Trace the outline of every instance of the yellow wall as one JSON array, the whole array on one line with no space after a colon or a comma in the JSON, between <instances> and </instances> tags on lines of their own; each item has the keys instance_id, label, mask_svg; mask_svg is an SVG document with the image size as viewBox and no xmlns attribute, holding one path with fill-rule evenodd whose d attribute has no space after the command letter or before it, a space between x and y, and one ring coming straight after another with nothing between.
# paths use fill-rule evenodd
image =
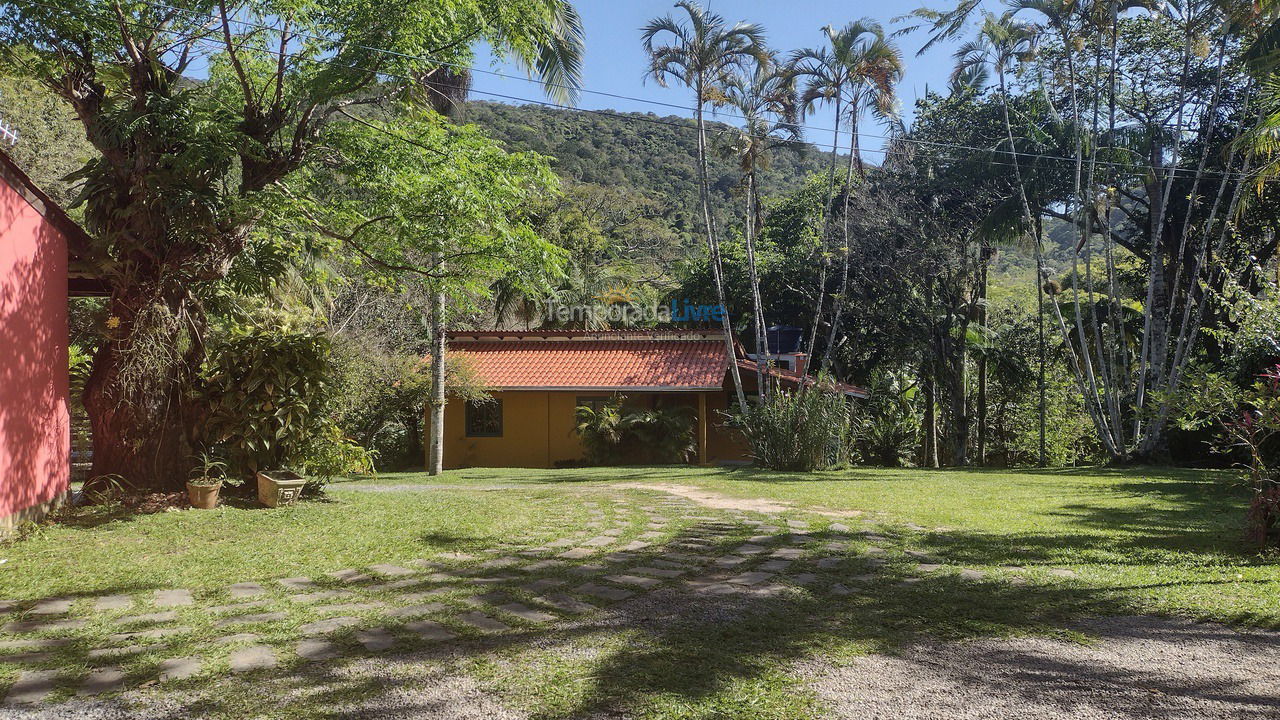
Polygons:
<instances>
[{"instance_id":1,"label":"yellow wall","mask_svg":"<svg viewBox=\"0 0 1280 720\"><path fill-rule=\"evenodd\" d=\"M445 411L444 464L447 468L476 467L515 467L550 468L559 463L583 460L584 455L581 443L573 431L576 424L574 414L578 397L605 396L609 394L570 392L495 392L492 397L503 401L503 437L465 437L465 402L451 399ZM746 459L739 443L721 426L722 416L715 410L725 410L727 397L724 392L706 393L709 423L706 459L709 464ZM699 397L694 393L661 394L662 404L687 404L697 409ZM628 395L628 405L652 407L659 398L656 393Z\"/></svg>"}]
</instances>

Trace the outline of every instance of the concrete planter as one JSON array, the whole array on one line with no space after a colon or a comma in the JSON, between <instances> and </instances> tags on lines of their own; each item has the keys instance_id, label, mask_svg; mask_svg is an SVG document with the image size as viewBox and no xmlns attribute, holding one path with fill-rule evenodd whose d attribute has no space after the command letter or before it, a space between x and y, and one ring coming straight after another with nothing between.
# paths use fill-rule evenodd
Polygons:
<instances>
[{"instance_id":1,"label":"concrete planter","mask_svg":"<svg viewBox=\"0 0 1280 720\"><path fill-rule=\"evenodd\" d=\"M217 505L221 486L221 482L212 485L204 484L194 484L188 481L187 486L190 505L195 509L214 509Z\"/></svg>"},{"instance_id":2,"label":"concrete planter","mask_svg":"<svg viewBox=\"0 0 1280 720\"><path fill-rule=\"evenodd\" d=\"M261 503L268 507L276 507L293 503L300 495L306 479L292 471L283 470L257 472L258 498Z\"/></svg>"}]
</instances>

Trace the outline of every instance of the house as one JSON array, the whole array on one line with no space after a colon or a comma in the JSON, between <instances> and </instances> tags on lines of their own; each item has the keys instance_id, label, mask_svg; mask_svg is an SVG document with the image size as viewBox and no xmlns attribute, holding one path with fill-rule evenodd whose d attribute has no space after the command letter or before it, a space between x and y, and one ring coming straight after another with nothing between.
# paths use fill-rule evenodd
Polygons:
<instances>
[{"instance_id":1,"label":"house","mask_svg":"<svg viewBox=\"0 0 1280 720\"><path fill-rule=\"evenodd\" d=\"M696 414L697 463L706 465L747 461L747 449L732 429L724 427L724 415L734 395L726 361L722 330L671 330L572 331L564 330L450 332L450 355L463 359L490 393L494 401L474 404L453 398L445 409L444 467L519 467L546 468L583 461L584 450L574 431L576 407L600 404L615 396L625 396L628 406L646 408L687 406ZM771 372L781 384L793 386L813 380L804 374L802 353L794 353L800 372L777 369ZM756 366L739 348L737 359L747 392L756 392ZM844 384L839 387L850 396L865 397L863 389Z\"/></svg>"},{"instance_id":2,"label":"house","mask_svg":"<svg viewBox=\"0 0 1280 720\"><path fill-rule=\"evenodd\" d=\"M69 271L76 255L89 249L89 237L5 154L0 151L0 535L8 532L21 521L37 519L61 502L69 490L70 458L67 297L73 293L97 294L93 281Z\"/></svg>"}]
</instances>

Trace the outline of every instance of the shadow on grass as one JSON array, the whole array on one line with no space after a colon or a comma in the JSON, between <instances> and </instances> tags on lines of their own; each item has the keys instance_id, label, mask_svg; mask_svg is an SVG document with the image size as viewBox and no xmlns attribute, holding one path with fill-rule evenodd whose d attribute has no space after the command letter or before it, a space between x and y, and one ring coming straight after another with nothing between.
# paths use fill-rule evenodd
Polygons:
<instances>
[{"instance_id":1,"label":"shadow on grass","mask_svg":"<svg viewBox=\"0 0 1280 720\"><path fill-rule=\"evenodd\" d=\"M894 651L922 638L955 640L1026 634L1062 635L1081 616L1132 614L1138 610L1121 588L1092 588L1035 574L1064 545L1091 547L1106 541L1096 536L1002 536L957 532L925 535L923 541L953 567L933 573L920 573L899 535L875 541L891 551L883 562L861 552L859 535L825 532L795 535L779 529L751 539L769 550L803 547L808 554L779 570L763 570L771 552L745 554L744 543L762 530L745 524L695 520L667 542L630 552L602 552L572 560L512 538L500 551L530 554L512 567L462 560L424 569L412 585L388 589L375 580L351 583L316 577L318 589L351 592L350 603L369 602L401 607L422 602L421 592L472 592L473 598L446 597L448 608L423 613L448 625L458 613L480 610L515 627L489 636L450 625L460 637L440 644L421 640L399 619L376 620L396 636L397 647L377 654L366 651L348 628L328 637L343 658L309 663L298 658L296 623L277 628L249 641L270 646L282 667L256 674L263 682L226 681L260 689L231 693L217 687L197 699L181 701L170 717L256 715L276 707L286 717L433 717L457 702L475 702L474 693L448 691L448 676L479 660L505 665L522 682L546 685L556 700L537 705L538 717L559 718L630 713L658 702L684 708L692 715L711 713L798 718L815 713L810 696L790 688L789 670L798 662L826 661L863 652ZM583 582L623 587L615 578L672 562L690 567L680 578L590 614L535 626L503 615L502 605L515 601L545 612L559 612L545 600L548 592L567 592L588 601ZM102 664L88 653L104 640L101 629L96 636L80 638L36 665L63 671L69 691L87 667ZM570 664L586 650L595 651L590 662L567 671L584 685L571 696L556 690L564 671L519 659L520 653L551 654ZM1156 668L1122 679L1137 687L1159 687L1166 693L1206 694L1205 688ZM1004 579L967 580L954 572L966 563L1031 567L1019 585ZM408 675L364 676L347 671L348 660L377 655L403 666ZM421 539L438 550L476 550L473 537L437 533ZM292 601L274 585L266 596L289 614L311 620L315 611ZM1240 706L1278 708L1277 699L1240 692L1221 694ZM202 642L156 652L199 654L216 645L206 625ZM1075 713L1075 704L1101 701L1065 693L1055 701L1064 717ZM176 690L203 691L211 682L208 674L171 685ZM132 685L154 677L154 662L131 668ZM634 495L626 501L628 534L640 530ZM93 594L137 594L154 589L142 582ZM689 503L676 502L670 514L681 517L710 512ZM739 565L721 570L715 561L729 556L746 558ZM1168 627L1163 641L1183 641L1176 626ZM550 581L555 590L530 590L534 581ZM1280 644L1270 635L1266 652L1280 652ZM1089 673L1089 667L1063 667L1055 671ZM772 576L746 582L751 570ZM441 683L422 674L441 673ZM240 628L212 631L232 635Z\"/></svg>"}]
</instances>

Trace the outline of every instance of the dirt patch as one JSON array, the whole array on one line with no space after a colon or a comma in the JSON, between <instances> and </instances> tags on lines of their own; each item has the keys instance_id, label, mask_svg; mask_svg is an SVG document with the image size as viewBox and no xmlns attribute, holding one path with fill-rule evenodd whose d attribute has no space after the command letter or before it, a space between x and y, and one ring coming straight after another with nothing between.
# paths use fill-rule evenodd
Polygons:
<instances>
[{"instance_id":1,"label":"dirt patch","mask_svg":"<svg viewBox=\"0 0 1280 720\"><path fill-rule=\"evenodd\" d=\"M837 670L814 660L806 663L804 674L816 678L813 687L838 718L961 719L1029 718L1214 720L1280 718L1280 699L1274 690L1280 683L1280 633L1235 630L1219 625L1145 617L1120 617L1092 620L1077 627L1098 640L1092 646L1040 638L962 642L927 642L910 646L897 655L870 655Z\"/></svg>"},{"instance_id":2,"label":"dirt patch","mask_svg":"<svg viewBox=\"0 0 1280 720\"><path fill-rule=\"evenodd\" d=\"M864 513L858 510L840 511L819 508L799 507L790 502L753 498L737 498L713 492L693 486L669 484L655 484L630 483L610 485L611 488L654 490L676 495L713 509L733 511L746 511L772 514L795 510L831 517L857 517Z\"/></svg>"}]
</instances>

